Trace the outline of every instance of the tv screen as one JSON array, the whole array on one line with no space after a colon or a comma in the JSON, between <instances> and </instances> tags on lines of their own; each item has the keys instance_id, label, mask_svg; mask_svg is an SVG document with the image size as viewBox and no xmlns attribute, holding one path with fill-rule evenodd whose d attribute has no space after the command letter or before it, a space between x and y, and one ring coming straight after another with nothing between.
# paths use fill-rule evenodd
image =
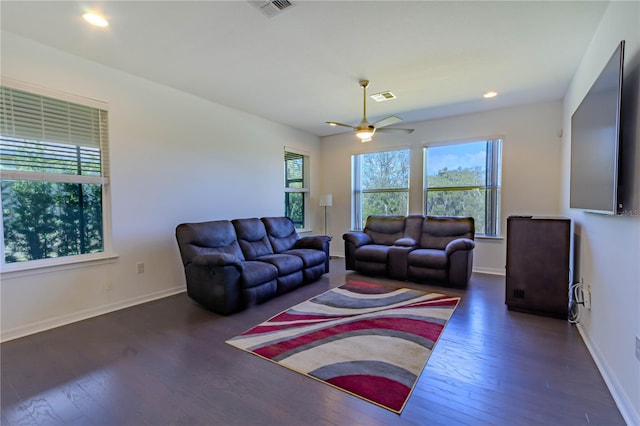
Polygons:
<instances>
[{"instance_id":1,"label":"tv screen","mask_svg":"<svg viewBox=\"0 0 640 426\"><path fill-rule=\"evenodd\" d=\"M620 115L624 50L624 41L621 41L611 57L574 113L571 122L571 158L570 181L570 207L605 214L615 214L622 209L622 202L619 198L619 187Z\"/></svg>"}]
</instances>

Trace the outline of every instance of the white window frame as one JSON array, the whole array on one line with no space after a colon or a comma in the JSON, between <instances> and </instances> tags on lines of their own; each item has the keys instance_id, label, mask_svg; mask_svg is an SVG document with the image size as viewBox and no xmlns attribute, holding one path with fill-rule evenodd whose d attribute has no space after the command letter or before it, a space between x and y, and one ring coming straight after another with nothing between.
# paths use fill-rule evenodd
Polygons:
<instances>
[{"instance_id":1,"label":"white window frame","mask_svg":"<svg viewBox=\"0 0 640 426\"><path fill-rule=\"evenodd\" d=\"M73 255L11 263L5 263L4 242L4 222L0 208L0 260L2 279L24 276L44 269L48 271L64 270L81 266L86 263L99 264L118 258L112 248L112 228L111 211L108 136L100 142L101 160L101 176L87 176L25 171L0 170L0 180L24 180L69 183L81 183L100 184L102 188L102 230L103 246L101 252ZM108 126L108 103L38 86L12 79L3 77L0 81L1 86L38 95L102 110L107 114L107 128Z\"/></svg>"},{"instance_id":2,"label":"white window frame","mask_svg":"<svg viewBox=\"0 0 640 426\"><path fill-rule=\"evenodd\" d=\"M476 236L483 238L501 238L501 191L502 169L502 153L503 137L496 137L484 138L457 141L445 144L436 144L423 146L423 214L427 214L428 191L451 190L460 190L481 189L485 190L485 220L487 232L483 233L476 232ZM488 144L486 153L485 164L486 176L485 185L478 185L459 187L428 188L428 150L431 148L436 148L444 146L461 145L474 143L485 142Z\"/></svg>"},{"instance_id":3,"label":"white window frame","mask_svg":"<svg viewBox=\"0 0 640 426\"><path fill-rule=\"evenodd\" d=\"M286 193L303 193L304 215L302 228L296 228L297 232L308 232L310 229L309 223L310 201L310 154L306 151L286 146L284 148L284 155L285 159L283 171L284 192L286 197ZM286 154L288 153L296 154L303 157L303 188L291 188L286 186ZM286 209L285 207L284 215L286 216Z\"/></svg>"},{"instance_id":4,"label":"white window frame","mask_svg":"<svg viewBox=\"0 0 640 426\"><path fill-rule=\"evenodd\" d=\"M396 148L353 154L351 158L352 196L352 209L351 226L352 230L363 230L362 195L368 193L377 193L400 192L407 194L407 210L406 214L408 214L410 192L409 191L409 186L411 178L411 160L412 150L407 147ZM363 191L361 180L361 162L363 156L387 152L399 152L402 151L408 152L409 157L408 164L409 170L407 183L407 187L389 188L370 188Z\"/></svg>"}]
</instances>

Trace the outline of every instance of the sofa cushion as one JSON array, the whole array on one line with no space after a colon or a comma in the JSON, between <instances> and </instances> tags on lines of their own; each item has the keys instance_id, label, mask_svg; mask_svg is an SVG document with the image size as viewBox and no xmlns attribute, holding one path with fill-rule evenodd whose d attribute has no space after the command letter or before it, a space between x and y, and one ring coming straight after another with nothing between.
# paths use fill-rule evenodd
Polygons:
<instances>
[{"instance_id":1,"label":"sofa cushion","mask_svg":"<svg viewBox=\"0 0 640 426\"><path fill-rule=\"evenodd\" d=\"M277 281L277 287L276 294L281 294L292 290L296 288L301 286L304 282L304 276L302 270L298 270L298 271L288 275L283 276L279 276L276 281Z\"/></svg>"},{"instance_id":2,"label":"sofa cushion","mask_svg":"<svg viewBox=\"0 0 640 426\"><path fill-rule=\"evenodd\" d=\"M253 261L246 261L242 263L242 284L244 288L250 288L259 286L263 284L268 283L276 279L278 275L278 269L273 265L265 262Z\"/></svg>"},{"instance_id":3,"label":"sofa cushion","mask_svg":"<svg viewBox=\"0 0 640 426\"><path fill-rule=\"evenodd\" d=\"M256 286L248 288L243 288L242 292L243 306L250 306L262 303L272 298L277 295L277 280L274 279L266 283Z\"/></svg>"},{"instance_id":4,"label":"sofa cushion","mask_svg":"<svg viewBox=\"0 0 640 426\"><path fill-rule=\"evenodd\" d=\"M326 272L324 264L317 265L303 269L303 278L305 283L313 282L317 280Z\"/></svg>"},{"instance_id":5,"label":"sofa cushion","mask_svg":"<svg viewBox=\"0 0 640 426\"><path fill-rule=\"evenodd\" d=\"M294 255L286 254L271 254L258 257L257 260L259 261L268 263L276 267L278 271L278 276L282 276L290 274L294 272L301 271L303 268L303 263L300 257Z\"/></svg>"},{"instance_id":6,"label":"sofa cushion","mask_svg":"<svg viewBox=\"0 0 640 426\"><path fill-rule=\"evenodd\" d=\"M405 221L404 236L406 238L413 238L416 242L419 241L421 234L424 220L425 216L420 214L412 214L407 216Z\"/></svg>"},{"instance_id":7,"label":"sofa cushion","mask_svg":"<svg viewBox=\"0 0 640 426\"><path fill-rule=\"evenodd\" d=\"M370 238L373 244L386 245L393 245L395 241L404 237L405 216L383 216L373 215L368 217L366 223L364 231Z\"/></svg>"},{"instance_id":8,"label":"sofa cushion","mask_svg":"<svg viewBox=\"0 0 640 426\"><path fill-rule=\"evenodd\" d=\"M408 265L433 269L446 269L448 265L448 257L445 250L429 249L417 249L412 251L408 255Z\"/></svg>"},{"instance_id":9,"label":"sofa cushion","mask_svg":"<svg viewBox=\"0 0 640 426\"><path fill-rule=\"evenodd\" d=\"M295 229L293 221L287 217L266 217L261 219L265 226L267 235L270 242L275 253L280 253L292 248L298 239L300 238Z\"/></svg>"},{"instance_id":10,"label":"sofa cushion","mask_svg":"<svg viewBox=\"0 0 640 426\"><path fill-rule=\"evenodd\" d=\"M237 256L227 253L208 253L195 256L192 260L192 263L197 266L204 267L210 267L239 266L242 261Z\"/></svg>"},{"instance_id":11,"label":"sofa cushion","mask_svg":"<svg viewBox=\"0 0 640 426\"><path fill-rule=\"evenodd\" d=\"M326 255L324 251L322 251L311 249L294 249L292 250L288 250L283 254L289 254L297 256L301 259L305 268L313 267L319 265L324 264L326 259Z\"/></svg>"},{"instance_id":12,"label":"sofa cushion","mask_svg":"<svg viewBox=\"0 0 640 426\"><path fill-rule=\"evenodd\" d=\"M196 256L217 253L227 253L233 255L241 260L245 259L238 243L234 227L230 221L224 220L214 221L195 223L186 223L178 225L176 229L176 235L183 263L185 266L193 261Z\"/></svg>"},{"instance_id":13,"label":"sofa cushion","mask_svg":"<svg viewBox=\"0 0 640 426\"><path fill-rule=\"evenodd\" d=\"M420 282L447 282L448 278L448 274L446 269L437 269L425 268L413 266L409 266L407 273L409 279L413 281Z\"/></svg>"},{"instance_id":14,"label":"sofa cushion","mask_svg":"<svg viewBox=\"0 0 640 426\"><path fill-rule=\"evenodd\" d=\"M460 238L474 239L474 222L473 218L446 217L432 216L427 216L423 223L422 232L419 243L420 247L424 248L444 250L448 243L453 240Z\"/></svg>"},{"instance_id":15,"label":"sofa cushion","mask_svg":"<svg viewBox=\"0 0 640 426\"><path fill-rule=\"evenodd\" d=\"M235 229L239 245L246 260L254 260L262 255L273 254L272 248L267 236L265 227L262 221L257 218L250 218L246 219L236 219L231 221Z\"/></svg>"},{"instance_id":16,"label":"sofa cushion","mask_svg":"<svg viewBox=\"0 0 640 426\"><path fill-rule=\"evenodd\" d=\"M361 261L381 263L386 263L390 247L391 246L384 245L370 244L368 245L362 246L356 251L355 256L356 260Z\"/></svg>"}]
</instances>

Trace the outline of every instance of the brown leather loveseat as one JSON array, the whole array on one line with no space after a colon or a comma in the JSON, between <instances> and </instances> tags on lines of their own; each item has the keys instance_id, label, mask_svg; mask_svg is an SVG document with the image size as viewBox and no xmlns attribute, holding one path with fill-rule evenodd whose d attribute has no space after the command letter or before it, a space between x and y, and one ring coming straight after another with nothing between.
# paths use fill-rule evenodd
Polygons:
<instances>
[{"instance_id":1,"label":"brown leather loveseat","mask_svg":"<svg viewBox=\"0 0 640 426\"><path fill-rule=\"evenodd\" d=\"M343 237L345 244L345 259L346 269L353 270L368 275L382 276L400 280L408 280L418 282L432 282L444 284L453 287L463 288L467 286L472 272L474 241L474 220L470 217L425 216L421 215L397 216L374 216L368 217L364 230L345 233Z\"/></svg>"}]
</instances>

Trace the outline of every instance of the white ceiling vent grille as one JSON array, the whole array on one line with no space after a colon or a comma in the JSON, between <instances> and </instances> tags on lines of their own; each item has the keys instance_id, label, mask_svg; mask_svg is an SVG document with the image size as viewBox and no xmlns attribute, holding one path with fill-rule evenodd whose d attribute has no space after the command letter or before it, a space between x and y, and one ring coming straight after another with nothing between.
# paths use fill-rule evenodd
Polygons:
<instances>
[{"instance_id":1,"label":"white ceiling vent grille","mask_svg":"<svg viewBox=\"0 0 640 426\"><path fill-rule=\"evenodd\" d=\"M370 97L376 101L379 102L395 99L398 98L392 92L388 91L384 92L382 92L374 94L373 93Z\"/></svg>"},{"instance_id":2,"label":"white ceiling vent grille","mask_svg":"<svg viewBox=\"0 0 640 426\"><path fill-rule=\"evenodd\" d=\"M249 1L252 5L260 10L265 16L269 17L273 17L294 6L290 1L286 0L255 0L253 1Z\"/></svg>"}]
</instances>

